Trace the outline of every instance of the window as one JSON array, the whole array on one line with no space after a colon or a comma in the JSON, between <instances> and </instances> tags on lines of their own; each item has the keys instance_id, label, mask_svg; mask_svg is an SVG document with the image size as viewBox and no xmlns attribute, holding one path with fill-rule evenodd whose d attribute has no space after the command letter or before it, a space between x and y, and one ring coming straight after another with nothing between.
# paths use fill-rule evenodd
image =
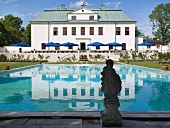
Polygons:
<instances>
[{"instance_id":1,"label":"window","mask_svg":"<svg viewBox=\"0 0 170 128\"><path fill-rule=\"evenodd\" d=\"M90 27L90 35L94 35L94 27Z\"/></svg>"},{"instance_id":2,"label":"window","mask_svg":"<svg viewBox=\"0 0 170 128\"><path fill-rule=\"evenodd\" d=\"M150 49L151 47L152 46L147 46L147 49Z\"/></svg>"},{"instance_id":3,"label":"window","mask_svg":"<svg viewBox=\"0 0 170 128\"><path fill-rule=\"evenodd\" d=\"M85 92L86 94L85 90L86 89L81 89L81 96L85 96Z\"/></svg>"},{"instance_id":4,"label":"window","mask_svg":"<svg viewBox=\"0 0 170 128\"><path fill-rule=\"evenodd\" d=\"M94 16L89 16L89 20L94 20Z\"/></svg>"},{"instance_id":5,"label":"window","mask_svg":"<svg viewBox=\"0 0 170 128\"><path fill-rule=\"evenodd\" d=\"M63 27L63 35L67 35L67 27Z\"/></svg>"},{"instance_id":6,"label":"window","mask_svg":"<svg viewBox=\"0 0 170 128\"><path fill-rule=\"evenodd\" d=\"M68 49L73 49L73 46L68 46Z\"/></svg>"},{"instance_id":7,"label":"window","mask_svg":"<svg viewBox=\"0 0 170 128\"><path fill-rule=\"evenodd\" d=\"M56 96L57 98L58 94L58 88L54 88L54 96Z\"/></svg>"},{"instance_id":8,"label":"window","mask_svg":"<svg viewBox=\"0 0 170 128\"><path fill-rule=\"evenodd\" d=\"M122 50L126 50L126 43L122 43Z\"/></svg>"},{"instance_id":9,"label":"window","mask_svg":"<svg viewBox=\"0 0 170 128\"><path fill-rule=\"evenodd\" d=\"M125 35L129 35L129 27L125 27Z\"/></svg>"},{"instance_id":10,"label":"window","mask_svg":"<svg viewBox=\"0 0 170 128\"><path fill-rule=\"evenodd\" d=\"M100 46L96 46L96 49L100 50Z\"/></svg>"},{"instance_id":11,"label":"window","mask_svg":"<svg viewBox=\"0 0 170 128\"><path fill-rule=\"evenodd\" d=\"M94 88L90 88L90 96L94 96Z\"/></svg>"},{"instance_id":12,"label":"window","mask_svg":"<svg viewBox=\"0 0 170 128\"><path fill-rule=\"evenodd\" d=\"M71 16L71 20L76 20L76 16Z\"/></svg>"},{"instance_id":13,"label":"window","mask_svg":"<svg viewBox=\"0 0 170 128\"><path fill-rule=\"evenodd\" d=\"M116 35L120 35L120 34L121 30L120 32L120 27L116 27Z\"/></svg>"},{"instance_id":14,"label":"window","mask_svg":"<svg viewBox=\"0 0 170 128\"><path fill-rule=\"evenodd\" d=\"M58 27L54 27L53 30L53 35L58 35Z\"/></svg>"},{"instance_id":15,"label":"window","mask_svg":"<svg viewBox=\"0 0 170 128\"><path fill-rule=\"evenodd\" d=\"M129 88L125 88L125 96L129 96Z\"/></svg>"},{"instance_id":16,"label":"window","mask_svg":"<svg viewBox=\"0 0 170 128\"><path fill-rule=\"evenodd\" d=\"M55 47L55 50L60 50L60 49L59 45L58 47ZM55 43L58 44L60 43Z\"/></svg>"},{"instance_id":17,"label":"window","mask_svg":"<svg viewBox=\"0 0 170 128\"><path fill-rule=\"evenodd\" d=\"M99 96L103 96L103 91L102 93L101 88L98 89L98 94Z\"/></svg>"},{"instance_id":18,"label":"window","mask_svg":"<svg viewBox=\"0 0 170 128\"><path fill-rule=\"evenodd\" d=\"M109 50L113 49L113 46L109 46Z\"/></svg>"},{"instance_id":19,"label":"window","mask_svg":"<svg viewBox=\"0 0 170 128\"><path fill-rule=\"evenodd\" d=\"M103 35L103 27L99 27L98 31L98 35Z\"/></svg>"},{"instance_id":20,"label":"window","mask_svg":"<svg viewBox=\"0 0 170 128\"><path fill-rule=\"evenodd\" d=\"M160 44L157 44L156 47L158 49L160 49Z\"/></svg>"},{"instance_id":21,"label":"window","mask_svg":"<svg viewBox=\"0 0 170 128\"><path fill-rule=\"evenodd\" d=\"M72 95L76 95L76 88L72 88Z\"/></svg>"},{"instance_id":22,"label":"window","mask_svg":"<svg viewBox=\"0 0 170 128\"><path fill-rule=\"evenodd\" d=\"M85 35L85 27L81 27L81 35Z\"/></svg>"},{"instance_id":23,"label":"window","mask_svg":"<svg viewBox=\"0 0 170 128\"><path fill-rule=\"evenodd\" d=\"M41 48L44 49L45 49L45 48L44 44L46 43L42 43Z\"/></svg>"},{"instance_id":24,"label":"window","mask_svg":"<svg viewBox=\"0 0 170 128\"><path fill-rule=\"evenodd\" d=\"M72 27L72 35L76 35L76 27Z\"/></svg>"},{"instance_id":25,"label":"window","mask_svg":"<svg viewBox=\"0 0 170 128\"><path fill-rule=\"evenodd\" d=\"M68 93L66 88L63 88L63 96L68 96Z\"/></svg>"},{"instance_id":26,"label":"window","mask_svg":"<svg viewBox=\"0 0 170 128\"><path fill-rule=\"evenodd\" d=\"M72 107L77 107L76 102L72 102Z\"/></svg>"}]
</instances>

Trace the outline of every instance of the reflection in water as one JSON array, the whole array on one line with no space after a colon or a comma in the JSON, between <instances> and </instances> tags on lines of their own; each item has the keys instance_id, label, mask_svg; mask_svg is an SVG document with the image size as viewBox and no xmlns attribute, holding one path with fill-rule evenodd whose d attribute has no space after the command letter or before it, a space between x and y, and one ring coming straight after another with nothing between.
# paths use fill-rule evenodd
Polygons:
<instances>
[{"instance_id":1,"label":"reflection in water","mask_svg":"<svg viewBox=\"0 0 170 128\"><path fill-rule=\"evenodd\" d=\"M5 103L8 104L16 104L20 103L23 99L23 95L21 94L16 94L18 93L14 94L13 96L6 97L5 99Z\"/></svg>"},{"instance_id":2,"label":"reflection in water","mask_svg":"<svg viewBox=\"0 0 170 128\"><path fill-rule=\"evenodd\" d=\"M168 110L170 111L170 102L169 104L170 98L170 84L169 82L165 82L155 81L156 85L157 86L152 87L152 96L149 102L149 107L150 105L153 110L157 110L161 111Z\"/></svg>"},{"instance_id":3,"label":"reflection in water","mask_svg":"<svg viewBox=\"0 0 170 128\"><path fill-rule=\"evenodd\" d=\"M45 64L40 66L34 67L27 70L18 70L15 72L4 73L0 74L0 110L16 110L49 111L98 111L103 110L103 106L102 102L103 98L103 94L100 88L101 86L100 73L105 65L88 65L84 66L66 65L49 65ZM153 110L155 111L160 110L165 111L170 110L170 102L166 102L170 100L170 74L156 71L139 68L136 68L124 65L114 65L116 72L120 75L122 82L122 89L118 96L120 100L120 110L127 111L149 111Z\"/></svg>"}]
</instances>

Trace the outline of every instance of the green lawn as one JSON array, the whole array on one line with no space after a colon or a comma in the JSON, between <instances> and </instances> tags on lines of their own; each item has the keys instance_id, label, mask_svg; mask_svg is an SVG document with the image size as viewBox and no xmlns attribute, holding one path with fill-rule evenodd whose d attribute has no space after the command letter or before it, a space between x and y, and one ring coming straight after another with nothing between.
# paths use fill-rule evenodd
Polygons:
<instances>
[{"instance_id":1,"label":"green lawn","mask_svg":"<svg viewBox=\"0 0 170 128\"><path fill-rule=\"evenodd\" d=\"M38 64L38 62L0 62L0 70L3 70L4 69L4 65L8 65L10 68L10 69L22 67L27 66Z\"/></svg>"},{"instance_id":2,"label":"green lawn","mask_svg":"<svg viewBox=\"0 0 170 128\"><path fill-rule=\"evenodd\" d=\"M26 66L35 65L39 63L37 62L0 62L0 71L4 70L4 65L8 65L10 68L11 69L18 68ZM86 64L86 62L81 63L79 62L48 62L48 64ZM88 64L105 64L105 62L88 62ZM45 63L47 63L46 61Z\"/></svg>"},{"instance_id":3,"label":"green lawn","mask_svg":"<svg viewBox=\"0 0 170 128\"><path fill-rule=\"evenodd\" d=\"M37 62L0 62L0 70L3 70L4 65L6 65L10 66L10 69L22 67L26 66L35 65L39 63ZM146 67L158 69L162 69L162 64L157 63L159 62L152 61L148 61L132 62L130 60L129 64L134 65ZM54 62L56 63L52 62L47 63L50 64L82 64L79 62ZM105 62L88 62L88 64L105 64ZM169 65L169 71L170 69L170 63ZM85 62L82 63L85 64Z\"/></svg>"},{"instance_id":4,"label":"green lawn","mask_svg":"<svg viewBox=\"0 0 170 128\"><path fill-rule=\"evenodd\" d=\"M141 61L137 62L129 62L129 64L134 65L146 67L151 68L158 69L162 69L162 64L157 63L159 62L151 61ZM169 71L170 69L170 63L168 67L169 67Z\"/></svg>"}]
</instances>

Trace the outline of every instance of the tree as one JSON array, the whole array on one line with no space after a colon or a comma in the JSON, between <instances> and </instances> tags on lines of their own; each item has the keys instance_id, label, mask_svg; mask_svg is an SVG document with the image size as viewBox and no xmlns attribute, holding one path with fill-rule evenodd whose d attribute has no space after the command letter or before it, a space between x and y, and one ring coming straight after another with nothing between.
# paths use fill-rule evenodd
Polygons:
<instances>
[{"instance_id":1,"label":"tree","mask_svg":"<svg viewBox=\"0 0 170 128\"><path fill-rule=\"evenodd\" d=\"M140 30L136 25L135 28L135 35L137 36L141 35L139 36L144 36L144 32L143 34L142 30Z\"/></svg>"},{"instance_id":2,"label":"tree","mask_svg":"<svg viewBox=\"0 0 170 128\"><path fill-rule=\"evenodd\" d=\"M30 44L31 46L31 24L28 24L26 27L26 29L23 34L23 38L22 41L27 44Z\"/></svg>"},{"instance_id":3,"label":"tree","mask_svg":"<svg viewBox=\"0 0 170 128\"><path fill-rule=\"evenodd\" d=\"M5 16L3 16L5 17L0 19L1 27L2 25L4 26L3 30L5 29L7 32L7 36L1 34L5 40L4 40L1 42L2 46L6 45L10 45L14 43L17 43L21 41L23 35L22 34L24 30L25 29L21 26L23 22L21 19L22 18L12 16L11 14Z\"/></svg>"},{"instance_id":4,"label":"tree","mask_svg":"<svg viewBox=\"0 0 170 128\"><path fill-rule=\"evenodd\" d=\"M0 47L3 47L5 45L8 33L8 32L3 24L0 22Z\"/></svg>"},{"instance_id":5,"label":"tree","mask_svg":"<svg viewBox=\"0 0 170 128\"><path fill-rule=\"evenodd\" d=\"M169 41L170 43L170 3L165 3L167 4L161 4L157 5L149 16L150 20L152 23L152 28L154 36L158 39L161 39L163 44L168 44Z\"/></svg>"},{"instance_id":6,"label":"tree","mask_svg":"<svg viewBox=\"0 0 170 128\"><path fill-rule=\"evenodd\" d=\"M21 30L22 27L21 26L23 22L21 18L17 17L14 17L14 16L10 14L5 16L3 17L5 18L1 19L2 22L5 26L9 26L15 28L19 30Z\"/></svg>"}]
</instances>

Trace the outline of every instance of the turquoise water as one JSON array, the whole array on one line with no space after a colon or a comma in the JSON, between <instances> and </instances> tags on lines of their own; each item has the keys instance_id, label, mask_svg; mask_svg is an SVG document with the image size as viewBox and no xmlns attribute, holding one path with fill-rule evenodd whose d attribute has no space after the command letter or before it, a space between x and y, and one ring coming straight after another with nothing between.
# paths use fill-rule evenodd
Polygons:
<instances>
[{"instance_id":1,"label":"turquoise water","mask_svg":"<svg viewBox=\"0 0 170 128\"><path fill-rule=\"evenodd\" d=\"M100 73L105 65L54 65L42 64L44 65L37 66L0 73L0 110L7 110L40 111L100 111L104 109L102 102L103 94L100 89L101 88ZM132 66L126 65L114 65L116 72L120 75L122 82L122 89L120 95L119 93L120 105L119 110L122 111L170 111L170 73L156 71L143 68L137 68Z\"/></svg>"}]
</instances>

